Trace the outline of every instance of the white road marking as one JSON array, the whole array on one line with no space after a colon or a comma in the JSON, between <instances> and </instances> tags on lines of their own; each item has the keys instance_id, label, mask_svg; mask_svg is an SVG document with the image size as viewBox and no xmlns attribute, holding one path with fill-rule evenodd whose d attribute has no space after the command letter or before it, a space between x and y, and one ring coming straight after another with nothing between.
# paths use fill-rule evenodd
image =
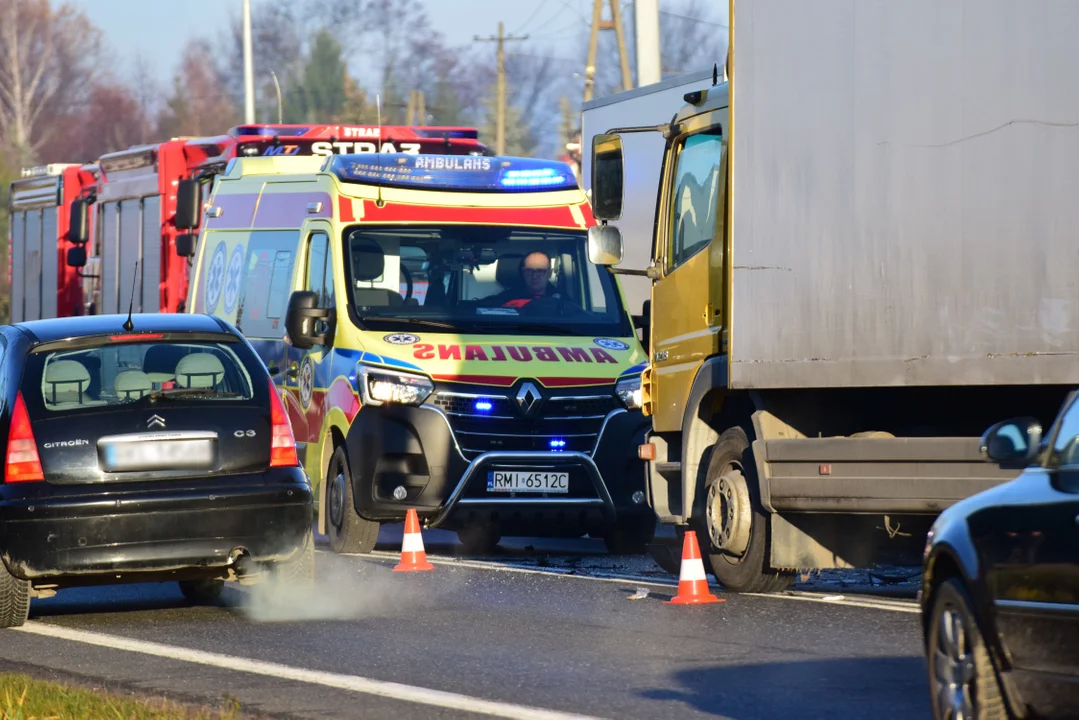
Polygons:
<instances>
[{"instance_id":1,"label":"white road marking","mask_svg":"<svg viewBox=\"0 0 1079 720\"><path fill-rule=\"evenodd\" d=\"M465 695L358 676L324 672L175 646L80 630L29 620L18 631L113 649L137 653L229 670L351 691L419 704L516 720L599 720L598 718L488 700Z\"/></svg>"},{"instance_id":2,"label":"white road marking","mask_svg":"<svg viewBox=\"0 0 1079 720\"><path fill-rule=\"evenodd\" d=\"M647 579L629 574L622 574L599 570L586 569L587 575L574 570L561 568L540 568L513 563L472 560L433 555L428 554L427 560L435 565L449 565L474 569L567 577L598 582L614 582L676 589L679 582ZM793 590L778 594L755 593L742 593L740 595L775 599L798 600L826 604L865 608L920 615L920 606L912 601L869 597L863 598L853 598ZM384 561L398 561L401 554L387 551L374 551L368 554L342 554L348 557ZM722 591L722 587L712 578L708 578L708 587ZM319 550L318 552L333 555L331 551Z\"/></svg>"}]
</instances>

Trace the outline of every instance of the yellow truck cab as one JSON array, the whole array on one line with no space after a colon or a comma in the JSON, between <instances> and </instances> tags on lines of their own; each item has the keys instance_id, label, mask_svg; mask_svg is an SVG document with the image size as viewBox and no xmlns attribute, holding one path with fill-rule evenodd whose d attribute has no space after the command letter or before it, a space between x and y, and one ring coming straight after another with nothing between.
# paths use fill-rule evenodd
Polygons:
<instances>
[{"instance_id":1,"label":"yellow truck cab","mask_svg":"<svg viewBox=\"0 0 1079 720\"><path fill-rule=\"evenodd\" d=\"M383 522L400 522L413 507L427 527L455 530L469 553L488 552L505 536L603 537L612 552L643 552L655 531L655 517L646 499L645 467L635 452L650 424L640 411L640 375L646 359L616 277L603 265L621 257L622 249L596 226L586 197L565 163L506 157L385 154L290 158L236 158L214 182L196 252L190 312L212 314L238 327L257 350L281 389L305 465L319 498L319 528L337 552L370 552Z\"/></svg>"}]
</instances>

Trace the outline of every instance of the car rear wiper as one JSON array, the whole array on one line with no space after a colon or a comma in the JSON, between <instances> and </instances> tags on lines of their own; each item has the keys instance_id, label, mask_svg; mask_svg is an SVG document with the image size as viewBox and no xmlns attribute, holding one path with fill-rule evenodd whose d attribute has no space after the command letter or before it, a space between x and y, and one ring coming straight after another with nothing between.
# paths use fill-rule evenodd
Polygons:
<instances>
[{"instance_id":1,"label":"car rear wiper","mask_svg":"<svg viewBox=\"0 0 1079 720\"><path fill-rule=\"evenodd\" d=\"M212 397L239 397L241 393L233 392L223 392L217 391L211 388L169 388L155 391L146 396L151 402L161 399L177 399L187 397L207 396Z\"/></svg>"}]
</instances>

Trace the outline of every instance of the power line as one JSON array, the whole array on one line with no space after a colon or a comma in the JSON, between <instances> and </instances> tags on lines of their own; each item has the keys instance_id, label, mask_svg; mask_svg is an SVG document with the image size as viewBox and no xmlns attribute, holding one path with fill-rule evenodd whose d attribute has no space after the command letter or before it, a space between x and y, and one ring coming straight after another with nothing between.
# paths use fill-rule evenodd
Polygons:
<instances>
[{"instance_id":1,"label":"power line","mask_svg":"<svg viewBox=\"0 0 1079 720\"><path fill-rule=\"evenodd\" d=\"M659 10L660 14L696 23L704 24L722 28L729 28L728 25L691 17L667 11Z\"/></svg>"},{"instance_id":2,"label":"power line","mask_svg":"<svg viewBox=\"0 0 1079 720\"><path fill-rule=\"evenodd\" d=\"M519 33L526 29L530 22L538 16L540 12L546 5L546 0L540 0L532 14L528 18L518 29L516 32Z\"/></svg>"}]
</instances>

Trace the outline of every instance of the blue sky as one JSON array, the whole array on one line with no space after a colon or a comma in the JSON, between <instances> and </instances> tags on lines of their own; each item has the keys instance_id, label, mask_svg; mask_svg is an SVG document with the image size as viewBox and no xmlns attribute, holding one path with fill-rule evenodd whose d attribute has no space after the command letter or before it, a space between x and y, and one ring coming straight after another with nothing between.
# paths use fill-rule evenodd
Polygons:
<instances>
[{"instance_id":1,"label":"blue sky","mask_svg":"<svg viewBox=\"0 0 1079 720\"><path fill-rule=\"evenodd\" d=\"M120 63L131 63L141 56L154 77L163 84L170 81L185 43L192 37L216 37L227 24L228 14L240 15L242 0L185 0L179 3L141 0L68 0L103 31L107 42ZM591 8L591 0L421 0L428 6L432 22L454 44L471 42L473 35L489 36L496 34L499 20L504 21L506 33L528 33L536 48L561 57L575 57L580 33ZM253 15L259 12L258 8L276 0L251 0Z\"/></svg>"}]
</instances>

